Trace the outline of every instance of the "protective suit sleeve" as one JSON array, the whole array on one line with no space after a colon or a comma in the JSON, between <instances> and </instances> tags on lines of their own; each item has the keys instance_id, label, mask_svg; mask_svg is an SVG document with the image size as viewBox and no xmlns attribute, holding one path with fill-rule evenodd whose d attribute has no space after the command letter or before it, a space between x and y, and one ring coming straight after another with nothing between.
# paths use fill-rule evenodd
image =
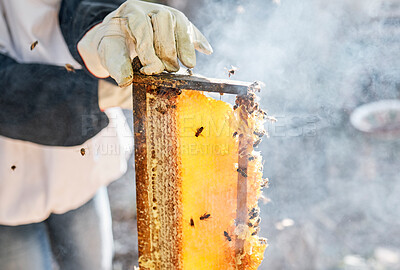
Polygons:
<instances>
[{"instance_id":1,"label":"protective suit sleeve","mask_svg":"<svg viewBox=\"0 0 400 270\"><path fill-rule=\"evenodd\" d=\"M102 22L107 15L119 7L124 1L122 0L111 0L107 1L101 0L63 0L59 12L59 18L61 30L65 40L72 55L83 67L85 66L77 50L77 44L86 33L89 30L96 25Z\"/></svg>"},{"instance_id":2,"label":"protective suit sleeve","mask_svg":"<svg viewBox=\"0 0 400 270\"><path fill-rule=\"evenodd\" d=\"M41 64L21 64L5 54L0 53L0 135L16 139L23 140L45 145L60 146L68 146L79 145L95 135L108 125L108 117L99 109L98 100L98 81L83 70L77 70L73 72L69 72L63 67Z\"/></svg>"}]
</instances>

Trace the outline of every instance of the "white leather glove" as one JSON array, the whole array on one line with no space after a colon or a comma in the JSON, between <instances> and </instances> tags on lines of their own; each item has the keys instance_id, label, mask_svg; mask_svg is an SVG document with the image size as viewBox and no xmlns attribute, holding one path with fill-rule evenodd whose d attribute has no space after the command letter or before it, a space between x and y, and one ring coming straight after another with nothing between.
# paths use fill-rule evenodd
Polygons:
<instances>
[{"instance_id":1,"label":"white leather glove","mask_svg":"<svg viewBox=\"0 0 400 270\"><path fill-rule=\"evenodd\" d=\"M204 36L187 18L182 12L166 6L135 0L126 0L118 9L107 15L103 22L97 25L87 32L78 44L78 50L87 67L96 77L103 78L110 76L115 79L119 86L126 86L131 83L133 74L131 65L131 61L137 54L142 65L141 73L148 75L157 74L165 70L172 72L179 71L178 58L187 68L193 68L196 63L195 49L206 54L212 54L212 48Z\"/></svg>"}]
</instances>

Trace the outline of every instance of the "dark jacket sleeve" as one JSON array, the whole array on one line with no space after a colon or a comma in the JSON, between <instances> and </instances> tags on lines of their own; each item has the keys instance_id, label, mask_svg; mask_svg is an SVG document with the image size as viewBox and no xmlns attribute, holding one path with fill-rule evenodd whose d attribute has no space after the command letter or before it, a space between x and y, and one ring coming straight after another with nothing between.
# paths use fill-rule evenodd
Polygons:
<instances>
[{"instance_id":1,"label":"dark jacket sleeve","mask_svg":"<svg viewBox=\"0 0 400 270\"><path fill-rule=\"evenodd\" d=\"M63 0L61 6L59 14L60 27L65 40L72 55L83 67L84 65L77 50L77 44L87 31L99 23L111 12L118 8L124 1L122 0Z\"/></svg>"},{"instance_id":2,"label":"dark jacket sleeve","mask_svg":"<svg viewBox=\"0 0 400 270\"><path fill-rule=\"evenodd\" d=\"M63 67L41 64L21 64L6 55L0 54L0 135L16 139L23 140L45 145L58 146L69 146L81 144L101 131L108 123L108 117L98 108L98 81L82 70L76 70L76 72L69 72Z\"/></svg>"},{"instance_id":3,"label":"dark jacket sleeve","mask_svg":"<svg viewBox=\"0 0 400 270\"><path fill-rule=\"evenodd\" d=\"M74 72L69 72L63 67L41 64L25 64L19 63L6 55L0 53L0 135L16 139L23 140L45 145L58 146L71 146L81 144L95 135L108 125L108 117L98 108L98 81L85 70L78 70ZM111 12L117 8L123 1L117 0L63 0L60 7L59 16L61 30L72 56L84 67L83 62L77 51L77 43L90 28L99 23Z\"/></svg>"}]
</instances>

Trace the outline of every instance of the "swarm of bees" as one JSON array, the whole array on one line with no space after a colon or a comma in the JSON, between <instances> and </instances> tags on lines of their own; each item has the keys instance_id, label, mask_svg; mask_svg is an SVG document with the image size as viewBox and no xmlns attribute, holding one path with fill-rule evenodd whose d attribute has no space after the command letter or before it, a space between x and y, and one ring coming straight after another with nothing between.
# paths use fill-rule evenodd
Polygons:
<instances>
[{"instance_id":1,"label":"swarm of bees","mask_svg":"<svg viewBox=\"0 0 400 270\"><path fill-rule=\"evenodd\" d=\"M235 104L232 108L235 110L239 108L239 106L243 108L249 114L253 114L258 117L274 122L277 120L273 117L270 117L266 112L259 108L259 105L256 99L255 91L259 91L260 82L255 82L249 87L249 91L246 95L238 96L236 98ZM269 135L263 130L254 130L253 134L256 136L253 143L253 148L257 147L262 141L262 137L265 135ZM254 157L249 157L249 161L254 160ZM234 137L238 134L234 133Z\"/></svg>"},{"instance_id":2,"label":"swarm of bees","mask_svg":"<svg viewBox=\"0 0 400 270\"><path fill-rule=\"evenodd\" d=\"M240 106L244 106L249 114L251 114L256 111L261 111L257 102L255 93L250 92L246 95L241 96L237 96L236 99L234 109L236 109Z\"/></svg>"},{"instance_id":3,"label":"swarm of bees","mask_svg":"<svg viewBox=\"0 0 400 270\"><path fill-rule=\"evenodd\" d=\"M249 213L249 221L247 224L250 228L254 228L254 230L251 235L253 236L257 234L258 234L259 230L260 230L259 225L261 221L259 214L260 209L255 207L251 209ZM252 221L255 220L254 222Z\"/></svg>"},{"instance_id":4,"label":"swarm of bees","mask_svg":"<svg viewBox=\"0 0 400 270\"><path fill-rule=\"evenodd\" d=\"M259 210L260 212L259 208L255 207L251 209L249 213L249 217L250 221L252 219L254 219L259 216Z\"/></svg>"},{"instance_id":5,"label":"swarm of bees","mask_svg":"<svg viewBox=\"0 0 400 270\"><path fill-rule=\"evenodd\" d=\"M161 86L156 89L156 94L162 98L165 98L169 100L172 98L177 96L181 94L183 90L174 88L161 87Z\"/></svg>"}]
</instances>

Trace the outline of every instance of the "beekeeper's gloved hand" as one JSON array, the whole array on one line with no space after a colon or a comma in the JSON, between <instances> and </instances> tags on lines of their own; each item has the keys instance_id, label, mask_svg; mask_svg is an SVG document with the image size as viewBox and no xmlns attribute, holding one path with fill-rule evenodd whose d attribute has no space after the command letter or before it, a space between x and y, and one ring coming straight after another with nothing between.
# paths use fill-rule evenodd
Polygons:
<instances>
[{"instance_id":1,"label":"beekeeper's gloved hand","mask_svg":"<svg viewBox=\"0 0 400 270\"><path fill-rule=\"evenodd\" d=\"M206 54L212 54L212 48L204 36L187 18L182 12L166 6L134 0L128 0L117 9L105 17L104 21L88 31L78 44L78 50L87 67L96 77L103 78L110 76L115 79L119 86L128 86L132 81L132 75L131 59L137 55L143 66L141 73L148 75L160 73L165 70L172 72L179 70L178 58L187 68L193 68L196 63L195 49Z\"/></svg>"}]
</instances>

